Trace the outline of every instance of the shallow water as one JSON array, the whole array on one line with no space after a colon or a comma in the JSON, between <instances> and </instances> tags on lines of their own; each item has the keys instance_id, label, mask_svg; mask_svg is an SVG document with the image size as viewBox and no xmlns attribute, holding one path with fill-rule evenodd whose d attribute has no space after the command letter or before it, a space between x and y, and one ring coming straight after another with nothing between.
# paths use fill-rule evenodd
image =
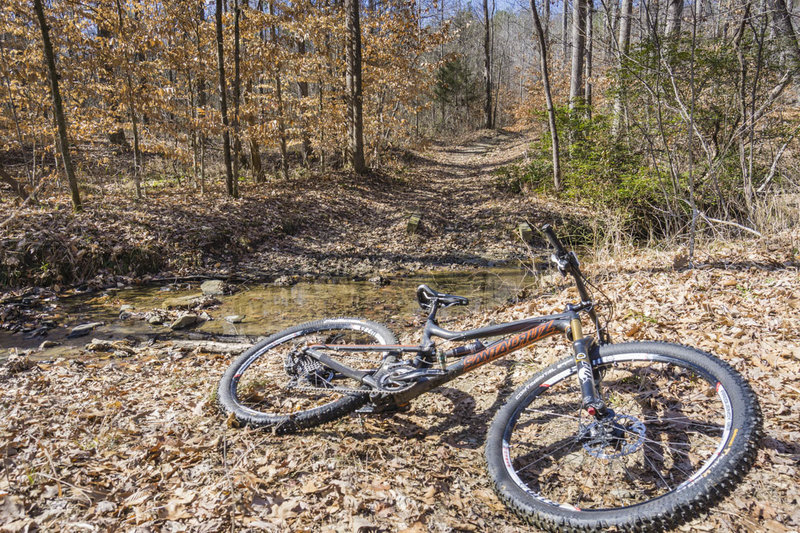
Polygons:
<instances>
[{"instance_id":1,"label":"shallow water","mask_svg":"<svg viewBox=\"0 0 800 533\"><path fill-rule=\"evenodd\" d=\"M57 303L61 326L48 331L47 335L28 339L21 333L12 334L0 332L0 355L12 348L36 348L45 340L52 340L63 344L45 351L53 356L84 344L93 338L117 339L129 336L166 337L180 335L184 338L194 335L228 335L265 336L295 324L326 317L357 316L385 323L390 327L406 323L421 314L416 298L416 286L424 283L437 290L468 297L471 305L464 307L453 307L441 312L442 317L457 316L498 306L513 300L526 288L533 284L533 280L523 268L501 267L471 271L441 271L391 278L388 285L379 287L368 281L336 280L303 281L289 287L259 284L238 287L234 294L219 297L220 306L206 310L212 319L181 333L171 332L166 325L152 326L140 318L119 319L120 306L132 304L134 313L142 313L164 307L165 300L200 295L199 285L193 284L142 287L114 290L99 294L63 298ZM89 322L104 322L86 337L66 339L72 326ZM244 316L242 323L232 324L223 318L232 315Z\"/></svg>"}]
</instances>

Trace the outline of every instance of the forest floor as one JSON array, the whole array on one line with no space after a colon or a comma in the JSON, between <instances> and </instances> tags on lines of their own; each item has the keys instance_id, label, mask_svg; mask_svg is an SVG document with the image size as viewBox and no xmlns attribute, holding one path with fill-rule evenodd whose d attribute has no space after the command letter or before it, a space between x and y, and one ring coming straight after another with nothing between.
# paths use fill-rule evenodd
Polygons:
<instances>
[{"instance_id":1,"label":"forest floor","mask_svg":"<svg viewBox=\"0 0 800 533\"><path fill-rule=\"evenodd\" d=\"M553 339L489 365L413 402L409 412L392 415L354 415L295 436L277 437L267 432L232 427L214 405L215 386L231 359L230 353L166 341L99 343L47 362L22 352L0 365L0 531L215 531L407 531L535 531L510 514L492 492L483 461L484 436L492 418L512 390L539 369L568 353L562 339ZM366 276L386 271L481 264L525 256L525 249L512 230L520 220L546 221L565 208L527 197L494 192L492 170L523 155L528 141L523 134L482 132L453 145L432 145L392 172L349 183L339 177L296 177L292 189L268 194L245 188L242 201L212 196L177 209L166 190L139 202L115 196L113 206L91 197L83 215L50 206L22 212L2 230L2 238L26 243L5 256L26 260L21 251L61 234L65 256L84 269L78 272L89 286L133 282L148 275L80 261L93 254L121 260L128 245L157 255L158 268L179 275L326 275ZM799 232L753 241L702 244L695 269L687 269L681 250L633 252L623 257L597 258L586 270L612 300L617 312L610 330L615 341L658 339L695 346L721 356L746 377L758 395L764 415L765 434L753 469L723 502L679 530L684 531L797 531L800 527L800 421L794 408L800 401L800 301L796 292L800 282ZM442 323L448 328L468 328L562 310L576 295L557 274L545 274L533 299ZM417 342L420 316L397 326L400 342ZM404 227L411 212L423 212L420 232L409 236ZM20 297L47 274L41 272L11 296ZM64 290L71 282L48 278Z\"/></svg>"},{"instance_id":2,"label":"forest floor","mask_svg":"<svg viewBox=\"0 0 800 533\"><path fill-rule=\"evenodd\" d=\"M45 531L290 531L364 532L536 531L513 516L494 494L483 463L484 437L490 421L509 393L537 370L568 353L564 340L551 339L508 360L497 361L414 401L409 412L391 415L354 415L295 436L277 437L268 432L232 427L216 408L213 391L231 356L199 348L191 349L168 340L136 345L123 343L100 345L75 357L46 362L17 357L0 369L0 452L3 458L0 480L0 531L19 532L36 526ZM694 270L673 266L674 253L643 252L590 265L588 269L618 310L609 330L616 341L657 339L683 343L716 353L743 374L753 386L763 409L765 433L753 469L725 500L678 530L787 532L800 530L800 424L795 407L800 400L797 377L800 372L800 309L797 246L799 234L757 243L716 244L703 247ZM575 301L575 292L556 274L545 274L542 291L534 299L444 323L448 328L468 328L561 310L565 301ZM401 341L416 342L420 316L397 332Z\"/></svg>"},{"instance_id":3,"label":"forest floor","mask_svg":"<svg viewBox=\"0 0 800 533\"><path fill-rule=\"evenodd\" d=\"M459 265L484 265L525 256L525 246L513 232L520 222L560 221L576 213L575 208L559 208L539 199L496 191L493 170L522 156L531 137L508 131L483 131L454 144L434 144L388 165L385 169L358 178L343 172L299 172L288 182L277 180L263 185L243 184L239 201L223 196L219 190L200 197L183 186L153 189L140 201L110 189L85 196L85 212L72 214L64 197L45 201L39 206L16 210L9 200L1 207L10 215L0 227L0 283L13 287L87 285L91 287L112 286L154 276L236 276L267 281L282 276L368 276L384 272ZM419 212L421 222L413 235L407 231L409 217Z\"/></svg>"}]
</instances>

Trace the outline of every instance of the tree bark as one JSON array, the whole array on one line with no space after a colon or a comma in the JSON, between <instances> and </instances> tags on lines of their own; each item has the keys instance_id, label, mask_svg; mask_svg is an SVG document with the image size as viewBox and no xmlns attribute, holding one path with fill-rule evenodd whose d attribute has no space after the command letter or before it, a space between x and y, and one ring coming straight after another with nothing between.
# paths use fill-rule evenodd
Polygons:
<instances>
[{"instance_id":1,"label":"tree bark","mask_svg":"<svg viewBox=\"0 0 800 533\"><path fill-rule=\"evenodd\" d=\"M558 133L555 118L555 113L553 101L551 93L548 67L546 38L538 13L535 0L530 0L530 4L533 16L534 26L536 32L540 50L540 67L547 107L549 127L551 135L554 188L559 191L561 187L560 157ZM543 0L546 2L550 0Z\"/></svg>"},{"instance_id":2,"label":"tree bark","mask_svg":"<svg viewBox=\"0 0 800 533\"><path fill-rule=\"evenodd\" d=\"M125 56L125 76L128 93L128 108L131 121L134 146L134 182L137 200L142 198L141 175L141 167L142 165L139 138L138 125L130 63L130 59L126 51ZM116 1L119 29L119 34L124 40L124 22L122 6L119 0Z\"/></svg>"},{"instance_id":3,"label":"tree bark","mask_svg":"<svg viewBox=\"0 0 800 533\"><path fill-rule=\"evenodd\" d=\"M234 102L233 129L234 140L233 141L233 164L232 168L234 197L239 197L238 185L241 147L239 114L240 114L241 87L240 68L240 18L241 12L239 0L234 0L234 75L233 98Z\"/></svg>"},{"instance_id":4,"label":"tree bark","mask_svg":"<svg viewBox=\"0 0 800 533\"><path fill-rule=\"evenodd\" d=\"M41 32L45 58L47 65L51 91L52 103L58 131L58 145L69 187L74 211L82 211L82 207L79 190L69 147L67 125L58 83L59 77L56 69L55 58L43 7L42 0L34 0L34 8L39 24Z\"/></svg>"},{"instance_id":5,"label":"tree bark","mask_svg":"<svg viewBox=\"0 0 800 533\"><path fill-rule=\"evenodd\" d=\"M492 113L492 75L491 71L492 67L491 60L491 21L488 8L488 0L483 0L484 26L484 85L485 89L484 112L484 127L490 130L493 126Z\"/></svg>"},{"instance_id":6,"label":"tree bark","mask_svg":"<svg viewBox=\"0 0 800 533\"><path fill-rule=\"evenodd\" d=\"M594 0L587 0L586 19L586 28L585 32L586 42L584 82L584 96L587 108L587 117L591 119L592 91L592 85L591 80L593 64L593 28Z\"/></svg>"},{"instance_id":7,"label":"tree bark","mask_svg":"<svg viewBox=\"0 0 800 533\"><path fill-rule=\"evenodd\" d=\"M629 50L631 30L632 0L623 0L620 16L617 65L618 73L617 80L618 84L617 91L614 98L614 105L612 125L612 134L616 136L619 135L621 128L625 102L625 82L621 77L627 54Z\"/></svg>"},{"instance_id":8,"label":"tree bark","mask_svg":"<svg viewBox=\"0 0 800 533\"><path fill-rule=\"evenodd\" d=\"M772 14L774 32L778 42L780 50L786 52L789 65L793 75L797 75L797 70L800 69L800 47L798 44L798 38L792 25L791 18L784 0L767 0L768 5Z\"/></svg>"},{"instance_id":9,"label":"tree bark","mask_svg":"<svg viewBox=\"0 0 800 533\"><path fill-rule=\"evenodd\" d=\"M681 20L684 0L669 0L667 11L667 18L665 32L665 36L667 40L671 40L675 38L679 35L681 26Z\"/></svg>"},{"instance_id":10,"label":"tree bark","mask_svg":"<svg viewBox=\"0 0 800 533\"><path fill-rule=\"evenodd\" d=\"M205 195L205 153L206 139L204 129L200 126L198 133L199 166L200 178L200 194ZM203 110L207 102L205 81L203 77L203 72L199 72L197 78L197 105L199 110ZM197 57L202 57L202 42L200 28L200 24L195 24L195 32L197 48ZM201 23L205 21L205 9L200 6L198 15Z\"/></svg>"},{"instance_id":11,"label":"tree bark","mask_svg":"<svg viewBox=\"0 0 800 533\"><path fill-rule=\"evenodd\" d=\"M304 164L308 167L308 160L311 153L311 143L305 118L301 120L302 128L302 156ZM301 105L301 110L305 108L306 100L309 95L309 84L307 80L298 81L298 89L300 96L303 101ZM306 41L302 37L298 42L298 51L299 55L304 56L306 53Z\"/></svg>"},{"instance_id":12,"label":"tree bark","mask_svg":"<svg viewBox=\"0 0 800 533\"><path fill-rule=\"evenodd\" d=\"M281 69L281 65L279 62L276 66L274 79L276 99L278 106L279 147L281 156L281 170L284 180L289 180L286 130L284 120L284 110L282 94L282 83L280 73ZM277 47L277 31L274 23L270 28L270 35L272 43ZM274 0L271 0L269 4L269 13L274 16L275 12Z\"/></svg>"},{"instance_id":13,"label":"tree bark","mask_svg":"<svg viewBox=\"0 0 800 533\"><path fill-rule=\"evenodd\" d=\"M360 17L358 0L344 0L346 23L346 81L348 97L348 130L349 134L348 151L350 162L357 174L363 174L366 170L364 158L363 133L363 101L361 67L362 67Z\"/></svg>"},{"instance_id":14,"label":"tree bark","mask_svg":"<svg viewBox=\"0 0 800 533\"><path fill-rule=\"evenodd\" d=\"M585 46L585 25L587 0L573 0L572 50L572 58L570 84L570 89L569 106L572 111L575 106L580 104L580 100L583 99L583 77Z\"/></svg>"},{"instance_id":15,"label":"tree bark","mask_svg":"<svg viewBox=\"0 0 800 533\"><path fill-rule=\"evenodd\" d=\"M231 155L231 148L229 126L227 107L227 93L225 72L222 17L222 0L216 0L216 9L215 18L217 49L219 80L220 104L220 111L222 119L223 129L223 153L226 175L226 187L228 195L236 197L234 188Z\"/></svg>"},{"instance_id":16,"label":"tree bark","mask_svg":"<svg viewBox=\"0 0 800 533\"><path fill-rule=\"evenodd\" d=\"M568 24L569 4L569 0L563 0L561 37L562 37L562 64L566 65L568 54L569 37L568 32Z\"/></svg>"}]
</instances>

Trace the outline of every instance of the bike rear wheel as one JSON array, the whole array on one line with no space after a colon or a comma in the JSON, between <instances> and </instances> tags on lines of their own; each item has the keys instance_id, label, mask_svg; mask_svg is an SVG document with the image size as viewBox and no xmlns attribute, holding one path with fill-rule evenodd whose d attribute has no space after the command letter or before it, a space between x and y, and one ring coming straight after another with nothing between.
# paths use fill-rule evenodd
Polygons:
<instances>
[{"instance_id":1,"label":"bike rear wheel","mask_svg":"<svg viewBox=\"0 0 800 533\"><path fill-rule=\"evenodd\" d=\"M221 380L218 389L218 402L223 411L233 414L240 423L256 427L272 427L276 433L288 433L327 422L357 409L368 401L368 394L361 383L331 370L303 352L304 348L314 345L382 345L397 344L394 335L382 325L367 320L353 318L323 320L302 324L277 333L255 345L233 362ZM388 352L380 351L359 353L325 350L325 354L351 368L359 370L378 370Z\"/></svg>"},{"instance_id":2,"label":"bike rear wheel","mask_svg":"<svg viewBox=\"0 0 800 533\"><path fill-rule=\"evenodd\" d=\"M486 454L488 469L500 497L515 513L527 521L547 530L598 530L608 528L637 531L662 530L691 519L711 503L725 494L753 463L762 421L757 401L750 387L730 366L711 355L691 348L656 341L602 346L591 354L598 391L614 414L601 423L581 409L582 400L573 358L565 359L541 372L520 388L497 414L487 437Z\"/></svg>"}]
</instances>

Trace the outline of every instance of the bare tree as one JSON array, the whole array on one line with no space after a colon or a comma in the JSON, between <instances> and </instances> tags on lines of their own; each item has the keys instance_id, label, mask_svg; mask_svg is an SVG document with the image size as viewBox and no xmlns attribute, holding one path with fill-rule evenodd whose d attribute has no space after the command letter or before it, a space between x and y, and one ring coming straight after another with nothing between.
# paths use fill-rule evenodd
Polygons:
<instances>
[{"instance_id":1,"label":"bare tree","mask_svg":"<svg viewBox=\"0 0 800 533\"><path fill-rule=\"evenodd\" d=\"M792 73L796 75L798 69L800 69L800 46L798 46L798 39L791 22L791 16L784 0L767 0L772 15L773 23L773 27L780 49L786 52L789 60Z\"/></svg>"},{"instance_id":2,"label":"bare tree","mask_svg":"<svg viewBox=\"0 0 800 533\"><path fill-rule=\"evenodd\" d=\"M584 95L583 90L583 77L585 46L585 27L587 0L573 0L572 48L572 58L570 82L569 106L571 111Z\"/></svg>"},{"instance_id":3,"label":"bare tree","mask_svg":"<svg viewBox=\"0 0 800 533\"><path fill-rule=\"evenodd\" d=\"M42 0L34 0L34 8L39 24L41 32L45 58L47 65L51 91L53 109L58 131L58 145L71 193L71 197L74 211L78 212L82 210L80 195L69 148L68 130L58 83L59 77L56 67L55 58L43 7Z\"/></svg>"},{"instance_id":4,"label":"bare tree","mask_svg":"<svg viewBox=\"0 0 800 533\"><path fill-rule=\"evenodd\" d=\"M230 137L228 116L227 109L227 94L224 57L222 13L222 0L216 0L216 12L215 17L218 65L219 79L220 105L223 127L223 154L226 173L226 184L227 192L231 197L236 197L233 180Z\"/></svg>"},{"instance_id":5,"label":"bare tree","mask_svg":"<svg viewBox=\"0 0 800 533\"><path fill-rule=\"evenodd\" d=\"M560 158L558 133L556 123L554 106L551 92L548 66L546 37L540 20L535 2L535 0L530 0L530 4L536 33L539 45L540 59L540 71L543 83L548 115L548 121L551 135L552 149L553 176L555 189L559 190L561 186ZM546 2L550 0L543 0Z\"/></svg>"},{"instance_id":6,"label":"bare tree","mask_svg":"<svg viewBox=\"0 0 800 533\"><path fill-rule=\"evenodd\" d=\"M632 0L623 0L621 9L619 29L618 48L617 52L618 56L617 62L619 81L614 100L612 131L613 135L619 135L621 127L625 101L625 83L621 78L622 73L626 57L629 51L631 31Z\"/></svg>"},{"instance_id":7,"label":"bare tree","mask_svg":"<svg viewBox=\"0 0 800 533\"><path fill-rule=\"evenodd\" d=\"M142 198L143 194L141 184L141 178L142 160L140 146L137 112L135 101L134 88L131 71L131 59L126 49L124 58L125 62L125 77L128 94L127 100L132 129L134 156L133 160L134 166L134 181L137 198ZM123 10L120 0L116 0L119 33L122 39L125 39L125 34Z\"/></svg>"},{"instance_id":8,"label":"bare tree","mask_svg":"<svg viewBox=\"0 0 800 533\"><path fill-rule=\"evenodd\" d=\"M311 143L306 122L303 119L302 124L302 155L304 164L308 165L308 159L311 153ZM299 96L304 100L308 98L309 94L309 83L304 79L297 82ZM303 57L306 53L306 41L304 38L300 38L297 43L298 49L298 54Z\"/></svg>"},{"instance_id":9,"label":"bare tree","mask_svg":"<svg viewBox=\"0 0 800 533\"><path fill-rule=\"evenodd\" d=\"M366 170L364 158L363 137L363 99L361 70L362 64L359 0L344 0L346 23L346 81L348 97L348 130L349 134L348 155L351 163L356 173L361 174Z\"/></svg>"},{"instance_id":10,"label":"bare tree","mask_svg":"<svg viewBox=\"0 0 800 533\"><path fill-rule=\"evenodd\" d=\"M238 188L240 156L241 148L239 115L240 115L241 86L240 69L240 20L241 12L239 0L234 0L234 72L233 95L234 112L233 115L233 132L234 136L233 145L233 165L232 170L233 194L234 198L239 196Z\"/></svg>"},{"instance_id":11,"label":"bare tree","mask_svg":"<svg viewBox=\"0 0 800 533\"><path fill-rule=\"evenodd\" d=\"M491 21L488 6L488 0L483 0L484 26L484 82L485 90L484 113L484 127L490 130L493 126L492 107L492 83L491 44Z\"/></svg>"},{"instance_id":12,"label":"bare tree","mask_svg":"<svg viewBox=\"0 0 800 533\"><path fill-rule=\"evenodd\" d=\"M587 107L587 116L591 119L592 91L592 82L591 82L593 63L593 28L594 0L587 0L585 35L586 42L584 84L584 96Z\"/></svg>"},{"instance_id":13,"label":"bare tree","mask_svg":"<svg viewBox=\"0 0 800 533\"><path fill-rule=\"evenodd\" d=\"M288 161L286 131L284 119L284 106L282 90L281 69L281 65L279 61L275 67L274 79L278 118L279 145L281 157L281 171L284 179L288 179ZM278 47L277 38L277 30L275 24L270 25L270 37L273 44ZM275 15L275 2L272 0L269 3L269 11L270 15Z\"/></svg>"},{"instance_id":14,"label":"bare tree","mask_svg":"<svg viewBox=\"0 0 800 533\"><path fill-rule=\"evenodd\" d=\"M561 20L562 54L562 61L565 65L567 61L569 43L568 26L569 0L563 0L562 16Z\"/></svg>"},{"instance_id":15,"label":"bare tree","mask_svg":"<svg viewBox=\"0 0 800 533\"><path fill-rule=\"evenodd\" d=\"M682 12L683 12L683 6L684 0L668 0L667 14L667 18L665 32L666 39L673 39L680 33Z\"/></svg>"}]
</instances>

